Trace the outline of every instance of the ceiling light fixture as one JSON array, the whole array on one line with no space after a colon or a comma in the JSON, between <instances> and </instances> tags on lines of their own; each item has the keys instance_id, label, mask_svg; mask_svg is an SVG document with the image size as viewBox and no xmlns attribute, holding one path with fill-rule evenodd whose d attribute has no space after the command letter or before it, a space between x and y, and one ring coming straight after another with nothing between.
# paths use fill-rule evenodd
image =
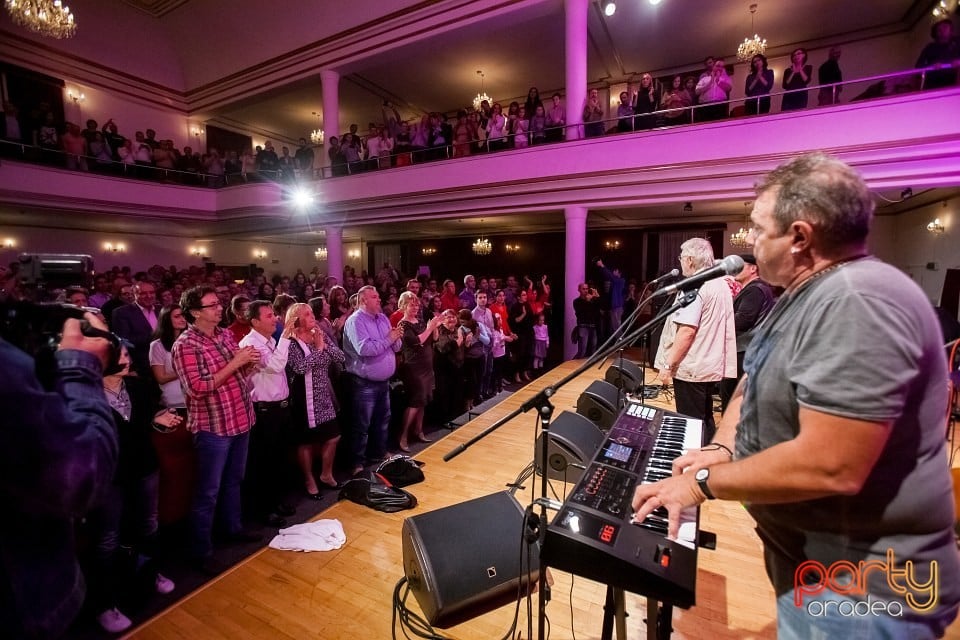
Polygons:
<instances>
[{"instance_id":1,"label":"ceiling light fixture","mask_svg":"<svg viewBox=\"0 0 960 640\"><path fill-rule=\"evenodd\" d=\"M57 39L70 38L76 33L76 23L69 7L63 6L60 0L5 0L6 7L14 23L37 33Z\"/></svg>"},{"instance_id":2,"label":"ceiling light fixture","mask_svg":"<svg viewBox=\"0 0 960 640\"><path fill-rule=\"evenodd\" d=\"M486 101L489 104L491 100L490 96L484 91L484 83L485 75L481 70L477 70L476 74L480 76L481 80L481 91L474 97L473 102L474 110L479 112L482 102Z\"/></svg>"},{"instance_id":3,"label":"ceiling light fixture","mask_svg":"<svg viewBox=\"0 0 960 640\"><path fill-rule=\"evenodd\" d=\"M318 121L318 128L312 131L310 135L310 138L313 144L319 146L324 144L324 134L322 126L321 115L319 112L313 111L312 115L316 116Z\"/></svg>"},{"instance_id":4,"label":"ceiling light fixture","mask_svg":"<svg viewBox=\"0 0 960 640\"><path fill-rule=\"evenodd\" d=\"M476 255L483 256L489 255L492 251L492 245L489 240L481 236L473 243L472 248L473 251Z\"/></svg>"},{"instance_id":5,"label":"ceiling light fixture","mask_svg":"<svg viewBox=\"0 0 960 640\"><path fill-rule=\"evenodd\" d=\"M604 3L603 9L604 13L608 18L614 15L616 11L616 3L612 1L608 1Z\"/></svg>"},{"instance_id":6,"label":"ceiling light fixture","mask_svg":"<svg viewBox=\"0 0 960 640\"><path fill-rule=\"evenodd\" d=\"M765 52L767 44L766 39L761 38L756 32L752 38L745 38L743 42L739 46L737 52L738 59L742 61L750 61L755 55L759 55ZM754 23L754 16L758 8L758 4L751 4L749 8L751 15L751 30L755 30Z\"/></svg>"},{"instance_id":7,"label":"ceiling light fixture","mask_svg":"<svg viewBox=\"0 0 960 640\"><path fill-rule=\"evenodd\" d=\"M319 261L323 261L327 260L328 254L327 246L322 246L317 248L317 249L314 253L315 259Z\"/></svg>"},{"instance_id":8,"label":"ceiling light fixture","mask_svg":"<svg viewBox=\"0 0 960 640\"><path fill-rule=\"evenodd\" d=\"M750 246L750 244L747 239L750 231L741 226L738 231L730 235L729 243L732 247L739 248L746 248Z\"/></svg>"}]
</instances>

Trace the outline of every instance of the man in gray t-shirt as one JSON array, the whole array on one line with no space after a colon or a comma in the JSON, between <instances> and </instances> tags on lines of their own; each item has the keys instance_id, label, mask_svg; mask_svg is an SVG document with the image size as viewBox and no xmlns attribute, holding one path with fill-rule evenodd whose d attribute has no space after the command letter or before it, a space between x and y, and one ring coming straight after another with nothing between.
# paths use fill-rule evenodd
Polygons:
<instances>
[{"instance_id":1,"label":"man in gray t-shirt","mask_svg":"<svg viewBox=\"0 0 960 640\"><path fill-rule=\"evenodd\" d=\"M745 357L745 373L711 444L676 459L672 478L636 489L633 505L639 520L658 507L666 507L674 533L680 509L714 498L743 501L756 521L769 576L777 594L778 638L844 637L938 638L957 614L960 603L960 562L952 529L955 518L944 438L946 367L936 318L922 291L900 271L867 255L866 243L874 200L861 177L848 166L819 152L786 163L761 181L751 218L754 253L767 281L786 290L754 337Z\"/></svg>"}]
</instances>

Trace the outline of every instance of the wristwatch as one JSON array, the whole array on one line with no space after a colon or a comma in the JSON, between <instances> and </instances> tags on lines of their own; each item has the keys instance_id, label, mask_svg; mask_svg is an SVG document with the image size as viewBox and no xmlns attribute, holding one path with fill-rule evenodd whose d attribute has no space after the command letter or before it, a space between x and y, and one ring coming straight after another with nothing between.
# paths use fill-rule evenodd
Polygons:
<instances>
[{"instance_id":1,"label":"wristwatch","mask_svg":"<svg viewBox=\"0 0 960 640\"><path fill-rule=\"evenodd\" d=\"M696 473L694 477L698 484L702 492L703 492L707 499L711 500L715 499L715 497L709 488L707 484L710 474L709 468L701 468Z\"/></svg>"}]
</instances>

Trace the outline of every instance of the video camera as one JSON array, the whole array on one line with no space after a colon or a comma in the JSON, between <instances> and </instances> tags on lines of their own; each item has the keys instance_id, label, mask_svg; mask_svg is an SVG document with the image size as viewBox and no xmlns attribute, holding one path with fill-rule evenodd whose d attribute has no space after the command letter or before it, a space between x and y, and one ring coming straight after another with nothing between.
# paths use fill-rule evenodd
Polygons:
<instances>
[{"instance_id":1,"label":"video camera","mask_svg":"<svg viewBox=\"0 0 960 640\"><path fill-rule=\"evenodd\" d=\"M108 362L103 375L115 374L123 369L119 364L122 340L113 333L93 327L84 317L85 313L92 312L99 313L99 309L62 303L37 303L20 301L0 303L0 337L35 358L37 377L46 388L51 388L54 375L54 355L60 340L64 323L71 318L80 320L81 331L86 337L105 338L110 345Z\"/></svg>"}]
</instances>

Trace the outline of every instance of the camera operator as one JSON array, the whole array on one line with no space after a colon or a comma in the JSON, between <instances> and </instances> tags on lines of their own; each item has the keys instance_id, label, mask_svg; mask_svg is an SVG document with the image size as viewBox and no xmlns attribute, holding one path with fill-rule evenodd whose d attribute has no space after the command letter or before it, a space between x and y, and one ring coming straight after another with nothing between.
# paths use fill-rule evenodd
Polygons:
<instances>
[{"instance_id":1,"label":"camera operator","mask_svg":"<svg viewBox=\"0 0 960 640\"><path fill-rule=\"evenodd\" d=\"M0 530L0 628L6 638L49 638L61 635L75 618L84 599L85 586L75 553L73 520L87 511L113 479L118 455L118 443L110 409L103 392L102 373L110 359L110 345L106 339L88 337L81 332L81 320L69 319L64 323L59 347L54 357L54 384L49 392L38 382L33 358L0 337L0 469L0 509L4 515ZM93 328L106 330L101 319L89 313L84 316Z\"/></svg>"}]
</instances>

